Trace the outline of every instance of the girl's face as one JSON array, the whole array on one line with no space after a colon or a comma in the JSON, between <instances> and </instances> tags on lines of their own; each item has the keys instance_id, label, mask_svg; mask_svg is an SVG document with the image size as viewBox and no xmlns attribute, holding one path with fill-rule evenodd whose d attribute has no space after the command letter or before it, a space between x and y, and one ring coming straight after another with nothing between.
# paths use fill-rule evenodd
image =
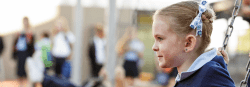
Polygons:
<instances>
[{"instance_id":1,"label":"girl's face","mask_svg":"<svg viewBox=\"0 0 250 87\"><path fill-rule=\"evenodd\" d=\"M175 32L170 29L171 28L169 23L167 22L171 22L169 20L165 20L158 16L155 16L153 23L152 31L153 35L153 36L155 40L154 44L152 48L157 54L159 63L159 66L163 68L167 68L180 66L183 62L184 60L182 56L183 53L185 53L184 48L185 44L184 43L185 40L184 39L179 37Z\"/></svg>"},{"instance_id":2,"label":"girl's face","mask_svg":"<svg viewBox=\"0 0 250 87\"><path fill-rule=\"evenodd\" d=\"M59 31L63 30L62 29L62 21L61 20L57 20L56 25L56 29Z\"/></svg>"},{"instance_id":3,"label":"girl's face","mask_svg":"<svg viewBox=\"0 0 250 87\"><path fill-rule=\"evenodd\" d=\"M103 38L104 36L104 31L102 30L97 30L97 35L99 38Z\"/></svg>"}]
</instances>

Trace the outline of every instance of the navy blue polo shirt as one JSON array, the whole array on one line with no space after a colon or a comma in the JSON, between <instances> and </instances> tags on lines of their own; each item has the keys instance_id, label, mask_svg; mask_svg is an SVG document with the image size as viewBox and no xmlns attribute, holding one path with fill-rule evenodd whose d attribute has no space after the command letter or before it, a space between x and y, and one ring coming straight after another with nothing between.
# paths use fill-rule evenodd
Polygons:
<instances>
[{"instance_id":1,"label":"navy blue polo shirt","mask_svg":"<svg viewBox=\"0 0 250 87\"><path fill-rule=\"evenodd\" d=\"M187 71L183 72L182 73L177 75L175 87L235 87L235 85L232 79L231 78L229 73L227 69L227 66L222 56L217 56L217 53L215 48L211 50L200 55L192 64Z\"/></svg>"}]
</instances>

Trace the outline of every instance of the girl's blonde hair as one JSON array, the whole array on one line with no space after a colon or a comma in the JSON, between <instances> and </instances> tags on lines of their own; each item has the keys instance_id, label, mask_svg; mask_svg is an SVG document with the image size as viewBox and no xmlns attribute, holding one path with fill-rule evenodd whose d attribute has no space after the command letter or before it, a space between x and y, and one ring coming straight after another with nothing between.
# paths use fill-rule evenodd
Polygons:
<instances>
[{"instance_id":1,"label":"girl's blonde hair","mask_svg":"<svg viewBox=\"0 0 250 87\"><path fill-rule=\"evenodd\" d=\"M189 33L195 30L190 27L190 25L194 18L198 15L199 11L199 3L194 1L186 1L178 3L172 5L156 11L154 15L154 17L157 16L164 18L168 17L168 18L172 19L173 22L170 22L171 28L178 36L183 37L184 37ZM213 21L215 18L215 14L213 10L211 8L207 7L206 9L207 9L202 15L202 20L203 24L202 31L201 44L197 51L200 54L204 52L207 47L210 43L211 40L210 39L213 27L212 26Z\"/></svg>"},{"instance_id":2,"label":"girl's blonde hair","mask_svg":"<svg viewBox=\"0 0 250 87\"><path fill-rule=\"evenodd\" d=\"M129 45L129 41L131 41L134 37L137 31L137 29L133 27L129 27L125 29L127 30L126 31L123 35L118 41L116 47L116 49L117 53L122 55L124 53L129 50L128 43Z\"/></svg>"},{"instance_id":3,"label":"girl's blonde hair","mask_svg":"<svg viewBox=\"0 0 250 87\"><path fill-rule=\"evenodd\" d=\"M62 23L61 26L64 32L65 30L65 32L69 31L69 29L68 22L66 18L62 16L61 16L57 18L54 24L54 28L53 32L56 32L57 31L56 27L58 22Z\"/></svg>"}]
</instances>

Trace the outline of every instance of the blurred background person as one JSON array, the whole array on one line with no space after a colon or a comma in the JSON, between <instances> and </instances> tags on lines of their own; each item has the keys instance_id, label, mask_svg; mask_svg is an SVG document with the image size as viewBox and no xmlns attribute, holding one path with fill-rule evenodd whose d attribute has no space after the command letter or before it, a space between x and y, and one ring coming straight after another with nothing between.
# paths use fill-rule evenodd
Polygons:
<instances>
[{"instance_id":1,"label":"blurred background person","mask_svg":"<svg viewBox=\"0 0 250 87\"><path fill-rule=\"evenodd\" d=\"M41 37L40 40L35 43L35 50L40 52L42 54L39 56L41 60L42 60L45 67L45 69L44 73L46 73L48 70L49 68L50 70L53 63L52 62L51 47L52 43L51 45L51 39L50 41L49 34L47 32L43 32Z\"/></svg>"},{"instance_id":2,"label":"blurred background person","mask_svg":"<svg viewBox=\"0 0 250 87\"><path fill-rule=\"evenodd\" d=\"M3 52L4 46L3 40L1 35L0 37L0 82L2 78L3 80L4 76L4 68L3 59L1 57L3 56L1 56Z\"/></svg>"},{"instance_id":3,"label":"blurred background person","mask_svg":"<svg viewBox=\"0 0 250 87\"><path fill-rule=\"evenodd\" d=\"M46 86L53 87L75 87L69 80L70 76L71 68L70 62L69 61L71 57L72 51L71 51L69 56L65 58L64 58L63 62L60 60L55 60L56 63L61 65L61 67L60 67L56 65L56 68L62 68L61 69L59 75L57 71L56 71L56 75L54 76L53 77L51 71L52 67L51 67L53 64L53 60L51 52L51 48L52 44L50 38L49 39L49 34L46 32L45 31L42 35L41 39L35 44L35 46L38 52L40 52L39 58L42 59L43 64L45 68L43 73L44 75L42 80L44 81L34 84L39 87L38 85L42 85L44 87L48 87ZM66 38L75 38L72 36L63 36ZM72 48L70 44L66 44L66 45L70 45L70 48ZM40 71L42 71L41 69Z\"/></svg>"},{"instance_id":4,"label":"blurred background person","mask_svg":"<svg viewBox=\"0 0 250 87\"><path fill-rule=\"evenodd\" d=\"M27 58L27 72L29 83L33 85L33 87L37 87L37 86L39 87L43 84L41 84L44 78L44 75L48 69L52 66L51 53L50 51L51 47L51 41L50 41L48 33L44 32L43 32L41 36L40 35L40 39L35 43L35 51L32 57L33 58Z\"/></svg>"},{"instance_id":5,"label":"blurred background person","mask_svg":"<svg viewBox=\"0 0 250 87\"><path fill-rule=\"evenodd\" d=\"M0 21L3 25L0 26L0 35L4 36L4 40L5 46L3 54L0 56L4 63L5 72L3 80L5 80L3 83L7 82L14 85L17 79L16 68L17 62L10 60L12 57L12 48L17 35L15 32L19 31L23 28L22 23L23 15L29 16L29 21L32 25L31 29L34 35L39 37L34 38L39 42L44 30L51 34L50 38L52 44L54 35L53 34L55 22L60 16L67 18L69 29L76 32L77 27L74 24L78 24L82 26L82 36L76 38L85 38L81 40L83 51L82 49L81 61L71 61L73 65L73 63L77 63L81 62L81 66L72 66L72 71L77 72L79 74L71 74L73 78L72 82L80 84L77 79L81 78L81 82L89 81L91 74L92 68L96 68L91 66L92 64L89 57L88 52L89 48L85 49L84 48L89 46L89 41L94 42L93 37L95 33L93 33L94 29L90 28L94 24L107 22L111 19L107 18L108 1L101 2L97 0L84 0L78 3L83 3L78 7L82 7L83 13L79 19L82 17L85 20L79 21L74 20L81 15L75 16L76 12L80 14L80 10L76 10L76 6L76 1L72 0L46 0L31 2L26 0L22 1L18 0L13 0L19 3L12 7L8 7L14 1L5 0L0 0L2 4L0 7L4 9L5 7L9 8L2 11L10 14L4 14L0 17ZM136 78L135 83L136 86L145 87L149 86L156 87L152 85L159 85L156 83L151 84L153 79L157 75L154 74L155 68L154 55L154 53L151 47L152 47L154 39L151 35L152 35L152 14L156 10L184 0L158 0L154 1L154 4L149 4L153 1L147 0L134 0L123 3L123 0L117 0L117 20L116 24L110 24L116 26L116 30L117 37L122 37L127 26L136 25L138 29L138 38L144 43L145 47L143 59L144 61L144 66L140 69L142 70L139 75L139 79ZM236 53L235 57L231 57L231 62L228 68L229 72L236 84L240 82L245 76L245 69L243 69L246 65L248 59L248 54L250 46L249 35L249 28L247 31L241 30L242 26L246 26L246 24L238 21L239 16L237 16L234 25L234 29L231 37L228 44L228 51L233 51L229 49L232 48L236 49L235 53ZM232 15L232 11L234 6L234 0L209 0L210 6L213 6L214 10L216 11L217 21L214 21L211 45L211 47L220 47L225 37L225 32L227 28L229 19ZM118 56L121 58L116 58L116 61L111 61L106 58L105 62L106 61L112 62L113 66L120 67L115 69L115 79L124 79L125 84L125 71L123 67L125 58L122 56ZM54 76L52 76L54 71L49 69L47 75L57 78ZM247 33L243 36L239 36L237 32L243 32ZM233 47L229 45L230 44L235 44L235 43L239 43ZM240 24L240 28L236 27L237 23ZM78 52L74 53L72 49L71 52L74 54L78 54ZM105 66L105 68L112 68L109 66ZM108 52L103 53L107 56ZM110 43L106 43L107 47ZM62 76L64 70L62 68ZM26 71L29 79L28 71ZM100 73L98 77L102 77ZM229 53L230 56L234 53ZM12 87L18 87L16 86L9 86ZM20 12L17 15L16 12ZM105 37L108 33L105 33ZM32 57L33 60L36 57ZM78 70L74 71L74 68L76 69ZM118 84L120 82L114 82ZM5 83L3 86L7 86ZM110 23L104 24L109 25ZM118 55L115 53L111 53L113 54ZM243 7L241 7L241 12ZM233 43L230 43L231 40ZM109 28L105 29L105 31ZM120 85L117 87L121 87Z\"/></svg>"},{"instance_id":6,"label":"blurred background person","mask_svg":"<svg viewBox=\"0 0 250 87\"><path fill-rule=\"evenodd\" d=\"M29 68L25 71L27 71L27 75L28 77L29 83L33 85L33 87L37 87L37 86L39 87L40 84L40 87L44 77L44 74L49 67L52 66L52 62L51 60L50 62L48 57L51 57L50 54L51 41L50 41L48 33L45 32L41 34L43 35L39 37L41 38L35 43L35 51L32 57L33 58L29 57L28 56L26 63L27 61L27 68Z\"/></svg>"},{"instance_id":7,"label":"blurred background person","mask_svg":"<svg viewBox=\"0 0 250 87\"><path fill-rule=\"evenodd\" d=\"M105 55L106 57L105 53L107 52L105 52L106 48L105 50L106 42L105 35L103 25L99 23L95 26L94 30L95 32L95 34L93 40L92 40L90 45L89 46L89 56L92 69L91 67L91 69L92 77L97 78L100 71L103 66L103 65L105 61Z\"/></svg>"},{"instance_id":8,"label":"blurred background person","mask_svg":"<svg viewBox=\"0 0 250 87\"><path fill-rule=\"evenodd\" d=\"M75 41L75 37L73 33L71 32L69 28L67 19L64 17L62 16L58 18L55 22L55 27L53 31L52 49L52 52L51 50L53 57L54 60L55 58L55 73L57 77L61 77L62 66L67 58L71 55L72 51L72 45Z\"/></svg>"},{"instance_id":9,"label":"blurred background person","mask_svg":"<svg viewBox=\"0 0 250 87\"><path fill-rule=\"evenodd\" d=\"M244 20L248 21L249 24L250 22L250 0L243 0L241 11L242 11L242 15Z\"/></svg>"},{"instance_id":10,"label":"blurred background person","mask_svg":"<svg viewBox=\"0 0 250 87\"><path fill-rule=\"evenodd\" d=\"M13 49L14 47L13 53L14 59L17 59L18 60L17 65L17 76L18 74L20 84L22 85L23 82L26 78L25 65L25 64L27 57L31 57L33 55L34 51L34 36L31 30L30 31L30 26L28 17L24 17L23 20L23 30L19 33L17 34L18 36L15 41L14 45Z\"/></svg>"},{"instance_id":11,"label":"blurred background person","mask_svg":"<svg viewBox=\"0 0 250 87\"><path fill-rule=\"evenodd\" d=\"M117 48L118 54L119 56L123 56L124 60L124 64L123 67L125 70L126 80L126 84L130 85L128 86L133 86L134 84L134 79L138 77L139 73L139 69L138 69L140 64L139 64L140 59L143 58L144 45L137 37L137 29L133 27L128 27L127 29L126 27L126 32L124 34L119 40L117 43Z\"/></svg>"},{"instance_id":12,"label":"blurred background person","mask_svg":"<svg viewBox=\"0 0 250 87\"><path fill-rule=\"evenodd\" d=\"M41 47L42 53L42 58L45 68L45 73L47 73L48 69L50 69L52 65L52 61L51 48L51 41L49 37L49 34L45 32L44 32L42 36L42 39L37 43L38 47Z\"/></svg>"},{"instance_id":13,"label":"blurred background person","mask_svg":"<svg viewBox=\"0 0 250 87\"><path fill-rule=\"evenodd\" d=\"M172 68L163 68L159 67L159 62L157 57L155 54L155 59L156 71L155 80L160 87L173 87L175 84L175 79L177 75L178 72L176 67Z\"/></svg>"},{"instance_id":14,"label":"blurred background person","mask_svg":"<svg viewBox=\"0 0 250 87\"><path fill-rule=\"evenodd\" d=\"M3 40L1 35L0 38L0 59L4 48L4 45Z\"/></svg>"}]
</instances>

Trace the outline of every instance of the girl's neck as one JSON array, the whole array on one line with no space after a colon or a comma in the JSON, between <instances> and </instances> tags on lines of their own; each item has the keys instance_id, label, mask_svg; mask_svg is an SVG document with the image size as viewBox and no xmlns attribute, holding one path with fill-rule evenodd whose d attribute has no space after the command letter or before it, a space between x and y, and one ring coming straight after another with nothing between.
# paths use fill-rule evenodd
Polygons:
<instances>
[{"instance_id":1,"label":"girl's neck","mask_svg":"<svg viewBox=\"0 0 250 87\"><path fill-rule=\"evenodd\" d=\"M191 53L186 53L188 54L184 57L188 59L181 65L177 67L178 73L180 75L182 74L180 73L187 71L189 68L193 63L200 55L199 54ZM195 55L192 55L193 54Z\"/></svg>"}]
</instances>

